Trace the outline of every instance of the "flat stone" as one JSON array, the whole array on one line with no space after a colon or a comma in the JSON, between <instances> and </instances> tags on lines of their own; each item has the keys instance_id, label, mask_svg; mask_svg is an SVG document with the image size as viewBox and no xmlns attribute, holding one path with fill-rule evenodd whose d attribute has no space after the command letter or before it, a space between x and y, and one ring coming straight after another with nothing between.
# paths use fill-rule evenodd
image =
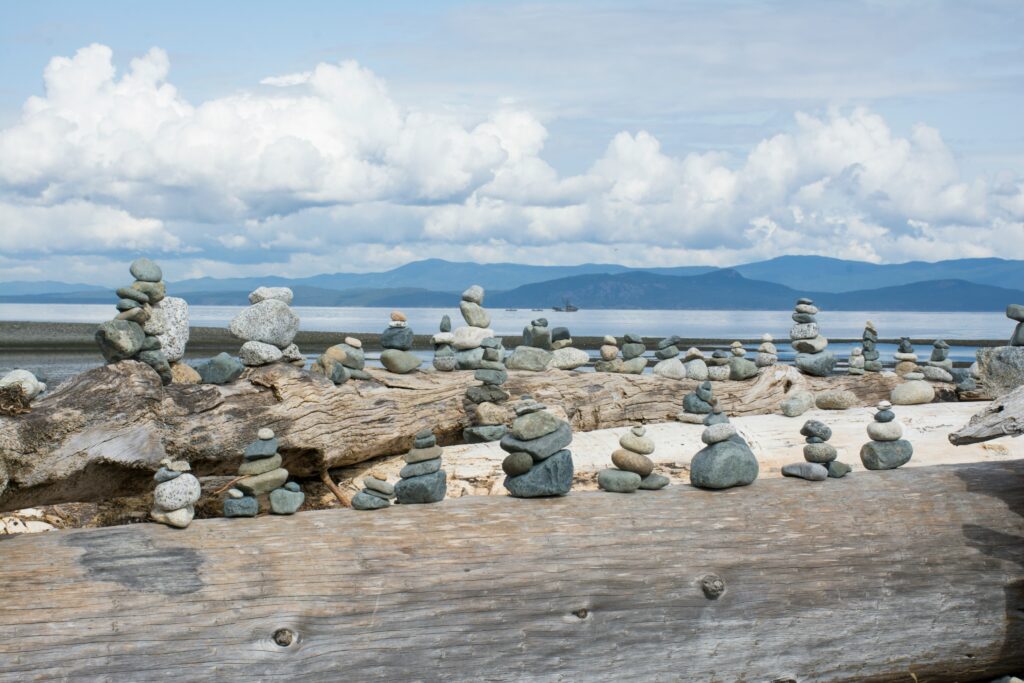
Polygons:
<instances>
[{"instance_id":1,"label":"flat stone","mask_svg":"<svg viewBox=\"0 0 1024 683\"><path fill-rule=\"evenodd\" d=\"M512 496L522 498L558 496L567 494L571 489L574 471L571 452L567 450L560 450L534 466L526 473L516 476L506 477L503 484Z\"/></svg>"},{"instance_id":2,"label":"flat stone","mask_svg":"<svg viewBox=\"0 0 1024 683\"><path fill-rule=\"evenodd\" d=\"M269 458L276 454L279 444L277 439L272 437L271 439L258 439L247 446L244 451L243 457L247 460L255 460Z\"/></svg>"},{"instance_id":3,"label":"flat stone","mask_svg":"<svg viewBox=\"0 0 1024 683\"><path fill-rule=\"evenodd\" d=\"M179 477L182 473L168 469L167 467L160 467L154 475L154 480L159 484Z\"/></svg>"},{"instance_id":4,"label":"flat stone","mask_svg":"<svg viewBox=\"0 0 1024 683\"><path fill-rule=\"evenodd\" d=\"M836 359L833 353L827 351L813 354L798 354L795 359L795 363L798 369L808 375L824 377L831 374L836 363Z\"/></svg>"},{"instance_id":5,"label":"flat stone","mask_svg":"<svg viewBox=\"0 0 1024 683\"><path fill-rule=\"evenodd\" d=\"M394 485L384 480L371 476L363 477L362 483L365 488L378 492L386 496L394 496Z\"/></svg>"},{"instance_id":6,"label":"flat stone","mask_svg":"<svg viewBox=\"0 0 1024 683\"><path fill-rule=\"evenodd\" d=\"M239 352L239 359L245 366L260 366L276 362L281 360L283 355L281 350L275 346L261 342L255 341L250 341L243 344Z\"/></svg>"},{"instance_id":7,"label":"flat stone","mask_svg":"<svg viewBox=\"0 0 1024 683\"><path fill-rule=\"evenodd\" d=\"M538 439L555 431L565 423L547 411L538 411L517 417L512 423L510 431L511 436L517 439L525 441Z\"/></svg>"},{"instance_id":8,"label":"flat stone","mask_svg":"<svg viewBox=\"0 0 1024 683\"><path fill-rule=\"evenodd\" d=\"M705 426L709 426L717 424L728 423L729 419L725 413L718 411L719 412L712 411L703 418L702 423Z\"/></svg>"},{"instance_id":9,"label":"flat stone","mask_svg":"<svg viewBox=\"0 0 1024 683\"><path fill-rule=\"evenodd\" d=\"M403 351L407 351L412 348L414 338L414 334L412 329L408 327L389 327L380 335L380 343L383 349L391 349Z\"/></svg>"},{"instance_id":10,"label":"flat stone","mask_svg":"<svg viewBox=\"0 0 1024 683\"><path fill-rule=\"evenodd\" d=\"M405 462L410 464L432 459L439 458L443 455L443 450L440 446L435 445L423 448L413 448L404 455Z\"/></svg>"},{"instance_id":11,"label":"flat stone","mask_svg":"<svg viewBox=\"0 0 1024 683\"><path fill-rule=\"evenodd\" d=\"M193 474L185 473L177 477L159 484L154 488L154 505L161 510L172 511L192 505L199 500L201 493L201 487L199 482Z\"/></svg>"},{"instance_id":12,"label":"flat stone","mask_svg":"<svg viewBox=\"0 0 1024 683\"><path fill-rule=\"evenodd\" d=\"M812 304L797 304L794 309L796 313L800 313L804 314L815 315L819 313L819 309Z\"/></svg>"},{"instance_id":13,"label":"flat stone","mask_svg":"<svg viewBox=\"0 0 1024 683\"><path fill-rule=\"evenodd\" d=\"M930 381L953 383L953 377L948 371L941 367L928 366L922 368L923 378Z\"/></svg>"},{"instance_id":14,"label":"flat stone","mask_svg":"<svg viewBox=\"0 0 1024 683\"><path fill-rule=\"evenodd\" d=\"M476 349L480 347L485 339L494 337L493 329L487 328L483 328L467 326L463 326L455 329L453 333L452 344L457 350L467 350ZM482 359L482 351L480 355Z\"/></svg>"},{"instance_id":15,"label":"flat stone","mask_svg":"<svg viewBox=\"0 0 1024 683\"><path fill-rule=\"evenodd\" d=\"M527 473L533 466L534 462L532 457L526 453L519 452L517 453L511 453L502 461L502 468L505 474L510 477L518 476Z\"/></svg>"},{"instance_id":16,"label":"flat stone","mask_svg":"<svg viewBox=\"0 0 1024 683\"><path fill-rule=\"evenodd\" d=\"M281 487L286 481L289 475L288 471L283 468L279 468L261 474L247 477L235 483L235 487L247 494L252 496L256 496L268 493L273 490Z\"/></svg>"},{"instance_id":17,"label":"flat stone","mask_svg":"<svg viewBox=\"0 0 1024 683\"><path fill-rule=\"evenodd\" d=\"M799 340L804 340L813 339L819 336L819 329L817 323L799 323L792 326L790 330L790 337L791 341L795 342Z\"/></svg>"},{"instance_id":18,"label":"flat stone","mask_svg":"<svg viewBox=\"0 0 1024 683\"><path fill-rule=\"evenodd\" d=\"M474 371L474 379L483 382L488 385L499 386L508 381L508 373L503 369L500 370L481 368Z\"/></svg>"},{"instance_id":19,"label":"flat stone","mask_svg":"<svg viewBox=\"0 0 1024 683\"><path fill-rule=\"evenodd\" d=\"M510 395L498 386L492 385L484 385L482 386L471 386L466 391L466 397L474 403L493 402L501 402L509 399Z\"/></svg>"},{"instance_id":20,"label":"flat stone","mask_svg":"<svg viewBox=\"0 0 1024 683\"><path fill-rule=\"evenodd\" d=\"M729 379L739 381L748 380L758 375L758 367L755 362L745 358L735 357L729 360Z\"/></svg>"},{"instance_id":21,"label":"flat stone","mask_svg":"<svg viewBox=\"0 0 1024 683\"><path fill-rule=\"evenodd\" d=\"M552 352L534 347L524 346L517 346L506 361L506 366L511 370L521 370L537 372L544 371L548 366L551 361L553 356Z\"/></svg>"},{"instance_id":22,"label":"flat stone","mask_svg":"<svg viewBox=\"0 0 1024 683\"><path fill-rule=\"evenodd\" d=\"M834 460L827 463L826 467L828 471L828 476L831 478L842 478L852 470L851 465Z\"/></svg>"},{"instance_id":23,"label":"flat stone","mask_svg":"<svg viewBox=\"0 0 1024 683\"><path fill-rule=\"evenodd\" d=\"M690 481L695 487L710 489L722 489L751 484L757 478L759 470L757 459L746 444L730 440L710 445L698 452L691 461Z\"/></svg>"},{"instance_id":24,"label":"flat stone","mask_svg":"<svg viewBox=\"0 0 1024 683\"><path fill-rule=\"evenodd\" d=\"M186 507L171 511L165 511L155 507L151 510L150 515L153 521L177 528L186 528L191 522L194 517L194 507L190 505Z\"/></svg>"},{"instance_id":25,"label":"flat stone","mask_svg":"<svg viewBox=\"0 0 1024 683\"><path fill-rule=\"evenodd\" d=\"M871 470L882 470L898 468L910 460L913 453L912 443L902 440L884 442L876 441L871 441L863 445L860 452L860 457L865 468Z\"/></svg>"},{"instance_id":26,"label":"flat stone","mask_svg":"<svg viewBox=\"0 0 1024 683\"><path fill-rule=\"evenodd\" d=\"M835 460L838 454L836 448L827 443L806 443L803 448L803 454L806 461L813 463L819 463L824 464Z\"/></svg>"},{"instance_id":27,"label":"flat stone","mask_svg":"<svg viewBox=\"0 0 1024 683\"><path fill-rule=\"evenodd\" d=\"M381 364L390 372L397 374L407 374L418 368L424 362L418 357L410 352L394 349L387 349L382 352L380 358Z\"/></svg>"},{"instance_id":28,"label":"flat stone","mask_svg":"<svg viewBox=\"0 0 1024 683\"><path fill-rule=\"evenodd\" d=\"M405 465L400 471L399 476L404 479L433 473L439 470L442 464L442 459L440 457L422 461Z\"/></svg>"},{"instance_id":29,"label":"flat stone","mask_svg":"<svg viewBox=\"0 0 1024 683\"><path fill-rule=\"evenodd\" d=\"M464 428L463 433L463 440L467 443L488 443L500 440L507 432L507 427L504 425L479 425Z\"/></svg>"},{"instance_id":30,"label":"flat stone","mask_svg":"<svg viewBox=\"0 0 1024 683\"><path fill-rule=\"evenodd\" d=\"M527 440L518 439L511 434L507 434L501 439L500 447L507 452L525 452L531 455L538 462L544 460L570 444L572 440L572 432L568 423L562 422L555 431L537 439Z\"/></svg>"},{"instance_id":31,"label":"flat stone","mask_svg":"<svg viewBox=\"0 0 1024 683\"><path fill-rule=\"evenodd\" d=\"M709 377L709 369L706 363L703 359L694 359L684 362L687 378L699 381L706 381Z\"/></svg>"},{"instance_id":32,"label":"flat stone","mask_svg":"<svg viewBox=\"0 0 1024 683\"><path fill-rule=\"evenodd\" d=\"M833 389L818 393L815 397L815 404L819 409L826 410L847 410L860 404L860 399L852 392L847 390Z\"/></svg>"},{"instance_id":33,"label":"flat stone","mask_svg":"<svg viewBox=\"0 0 1024 683\"><path fill-rule=\"evenodd\" d=\"M670 479L666 476L656 473L652 473L642 479L640 486L640 489L647 490L658 490L664 488L669 485Z\"/></svg>"},{"instance_id":34,"label":"flat stone","mask_svg":"<svg viewBox=\"0 0 1024 683\"><path fill-rule=\"evenodd\" d=\"M884 442L889 441L896 441L901 439L903 435L903 429L900 422L894 420L886 422L872 422L867 425L867 435L874 441Z\"/></svg>"},{"instance_id":35,"label":"flat stone","mask_svg":"<svg viewBox=\"0 0 1024 683\"><path fill-rule=\"evenodd\" d=\"M928 382L921 380L915 380L898 385L892 390L890 399L893 404L898 405L914 405L930 403L934 400L935 396L934 388Z\"/></svg>"},{"instance_id":36,"label":"flat stone","mask_svg":"<svg viewBox=\"0 0 1024 683\"><path fill-rule=\"evenodd\" d=\"M686 367L676 356L665 360L662 360L654 366L652 370L653 374L664 378L676 380L682 380L687 378Z\"/></svg>"},{"instance_id":37,"label":"flat stone","mask_svg":"<svg viewBox=\"0 0 1024 683\"><path fill-rule=\"evenodd\" d=\"M259 502L255 497L249 496L245 496L240 498L228 497L223 502L223 512L225 517L255 517L259 511Z\"/></svg>"},{"instance_id":38,"label":"flat stone","mask_svg":"<svg viewBox=\"0 0 1024 683\"><path fill-rule=\"evenodd\" d=\"M301 507L304 502L305 494L301 492L296 492L283 488L279 488L272 491L269 496L271 513L279 515L290 515L296 513Z\"/></svg>"},{"instance_id":39,"label":"flat stone","mask_svg":"<svg viewBox=\"0 0 1024 683\"><path fill-rule=\"evenodd\" d=\"M356 510L366 511L380 509L389 507L391 504L390 500L382 498L363 492L359 492L352 498L352 508Z\"/></svg>"},{"instance_id":40,"label":"flat stone","mask_svg":"<svg viewBox=\"0 0 1024 683\"><path fill-rule=\"evenodd\" d=\"M239 312L229 325L230 332L238 338L247 341L258 341L284 348L291 344L299 328L299 319L287 304L277 299L267 299L246 308Z\"/></svg>"},{"instance_id":41,"label":"flat stone","mask_svg":"<svg viewBox=\"0 0 1024 683\"><path fill-rule=\"evenodd\" d=\"M654 452L655 448L655 443L649 437L645 436L645 431L638 434L634 431L637 428L633 428L622 435L619 439L619 443L620 447L641 455L648 455Z\"/></svg>"},{"instance_id":42,"label":"flat stone","mask_svg":"<svg viewBox=\"0 0 1024 683\"><path fill-rule=\"evenodd\" d=\"M617 449L612 453L611 458L614 465L620 470L636 473L640 478L645 477L652 473L654 468L654 462L644 455L624 449Z\"/></svg>"},{"instance_id":43,"label":"flat stone","mask_svg":"<svg viewBox=\"0 0 1024 683\"><path fill-rule=\"evenodd\" d=\"M146 257L141 257L134 260L131 264L129 269L131 274L136 280L155 283L162 281L162 270L156 263Z\"/></svg>"},{"instance_id":44,"label":"flat stone","mask_svg":"<svg viewBox=\"0 0 1024 683\"><path fill-rule=\"evenodd\" d=\"M798 352L812 354L823 351L828 345L828 340L824 337L820 335L811 339L804 339L794 340L792 344L793 348Z\"/></svg>"},{"instance_id":45,"label":"flat stone","mask_svg":"<svg viewBox=\"0 0 1024 683\"><path fill-rule=\"evenodd\" d=\"M142 328L137 323L124 320L112 320L100 324L95 334L96 341L105 360L109 363L117 362L131 358L140 352L145 336Z\"/></svg>"},{"instance_id":46,"label":"flat stone","mask_svg":"<svg viewBox=\"0 0 1024 683\"><path fill-rule=\"evenodd\" d=\"M395 491L399 504L426 504L439 502L445 498L447 487L445 470L439 470L433 473L401 479L395 486Z\"/></svg>"},{"instance_id":47,"label":"flat stone","mask_svg":"<svg viewBox=\"0 0 1024 683\"><path fill-rule=\"evenodd\" d=\"M634 472L615 469L604 469L599 472L598 477L598 484L601 489L609 492L626 493L633 493L638 489L642 481L642 477Z\"/></svg>"},{"instance_id":48,"label":"flat stone","mask_svg":"<svg viewBox=\"0 0 1024 683\"><path fill-rule=\"evenodd\" d=\"M1007 318L1019 322L1024 322L1024 305L1018 304L1011 304L1007 306L1005 314Z\"/></svg>"},{"instance_id":49,"label":"flat stone","mask_svg":"<svg viewBox=\"0 0 1024 683\"><path fill-rule=\"evenodd\" d=\"M828 478L828 469L823 465L813 462L803 462L784 465L781 469L783 476L801 478L810 481L823 481Z\"/></svg>"},{"instance_id":50,"label":"flat stone","mask_svg":"<svg viewBox=\"0 0 1024 683\"><path fill-rule=\"evenodd\" d=\"M461 296L461 301L471 302L479 305L482 304L485 295L485 291L480 285L472 285L463 292Z\"/></svg>"},{"instance_id":51,"label":"flat stone","mask_svg":"<svg viewBox=\"0 0 1024 683\"><path fill-rule=\"evenodd\" d=\"M705 444L710 445L726 441L738 433L734 425L724 421L723 423L713 424L707 427L702 434L701 439Z\"/></svg>"},{"instance_id":52,"label":"flat stone","mask_svg":"<svg viewBox=\"0 0 1024 683\"><path fill-rule=\"evenodd\" d=\"M240 465L237 472L238 476L253 476L274 470L280 467L282 463L282 458L278 453L270 457L243 461Z\"/></svg>"},{"instance_id":53,"label":"flat stone","mask_svg":"<svg viewBox=\"0 0 1024 683\"><path fill-rule=\"evenodd\" d=\"M251 292L248 296L249 304L256 304L266 300L278 300L288 305L292 304L293 298L293 291L287 287L271 287L261 286Z\"/></svg>"},{"instance_id":54,"label":"flat stone","mask_svg":"<svg viewBox=\"0 0 1024 683\"><path fill-rule=\"evenodd\" d=\"M553 351L549 366L556 369L563 370L573 370L580 367L586 366L590 360L589 356L585 351L567 346Z\"/></svg>"}]
</instances>

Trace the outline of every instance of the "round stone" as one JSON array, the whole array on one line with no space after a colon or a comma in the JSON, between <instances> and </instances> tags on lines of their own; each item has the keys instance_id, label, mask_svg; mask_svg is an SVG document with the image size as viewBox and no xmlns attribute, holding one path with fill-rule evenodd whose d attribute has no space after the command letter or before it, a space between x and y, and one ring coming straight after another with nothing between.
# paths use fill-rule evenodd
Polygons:
<instances>
[{"instance_id":1,"label":"round stone","mask_svg":"<svg viewBox=\"0 0 1024 683\"><path fill-rule=\"evenodd\" d=\"M881 400L876 404L876 408L881 411L888 410L892 407L892 403L887 400Z\"/></svg>"},{"instance_id":2,"label":"round stone","mask_svg":"<svg viewBox=\"0 0 1024 683\"><path fill-rule=\"evenodd\" d=\"M710 445L726 441L737 434L736 428L731 424L726 422L724 423L714 424L707 427L702 434L701 439L705 444Z\"/></svg>"},{"instance_id":3,"label":"round stone","mask_svg":"<svg viewBox=\"0 0 1024 683\"><path fill-rule=\"evenodd\" d=\"M598 479L598 484L600 488L608 492L627 493L633 493L639 488L642 480L641 476L633 472L613 469L606 469L599 472Z\"/></svg>"},{"instance_id":4,"label":"round stone","mask_svg":"<svg viewBox=\"0 0 1024 683\"><path fill-rule=\"evenodd\" d=\"M654 464L648 457L625 449L617 449L612 454L611 459L614 465L621 470L637 473L640 477L645 477L653 472Z\"/></svg>"},{"instance_id":5,"label":"round stone","mask_svg":"<svg viewBox=\"0 0 1024 683\"><path fill-rule=\"evenodd\" d=\"M867 435L874 441L884 442L891 441L896 441L902 438L903 434L902 426L900 422L894 420L887 422L872 422L867 425Z\"/></svg>"},{"instance_id":6,"label":"round stone","mask_svg":"<svg viewBox=\"0 0 1024 683\"><path fill-rule=\"evenodd\" d=\"M648 455L654 452L655 446L653 440L645 436L635 434L632 430L620 436L619 445L623 448L642 455Z\"/></svg>"},{"instance_id":7,"label":"round stone","mask_svg":"<svg viewBox=\"0 0 1024 683\"><path fill-rule=\"evenodd\" d=\"M193 504L199 500L201 493L201 485L194 475L186 473L178 477L160 484L154 489L154 502L157 508L167 511L177 510Z\"/></svg>"},{"instance_id":8,"label":"round stone","mask_svg":"<svg viewBox=\"0 0 1024 683\"><path fill-rule=\"evenodd\" d=\"M915 380L898 385L892 390L891 397L892 403L896 405L914 405L930 403L934 400L935 395L934 388L928 382L921 380Z\"/></svg>"},{"instance_id":9,"label":"round stone","mask_svg":"<svg viewBox=\"0 0 1024 683\"><path fill-rule=\"evenodd\" d=\"M391 321L397 321L406 322L407 318L405 314L400 311L395 310L391 312L390 317Z\"/></svg>"},{"instance_id":10,"label":"round stone","mask_svg":"<svg viewBox=\"0 0 1024 683\"><path fill-rule=\"evenodd\" d=\"M803 454L806 461L814 463L820 463L824 464L836 459L837 453L836 448L827 443L807 443L803 448Z\"/></svg>"},{"instance_id":11,"label":"round stone","mask_svg":"<svg viewBox=\"0 0 1024 683\"><path fill-rule=\"evenodd\" d=\"M528 453L520 452L516 452L508 455L502 462L502 468L506 475L511 476L517 476L525 473L529 471L533 465L533 459Z\"/></svg>"},{"instance_id":12,"label":"round stone","mask_svg":"<svg viewBox=\"0 0 1024 683\"><path fill-rule=\"evenodd\" d=\"M130 273L135 279L139 281L156 283L162 281L162 270L157 264L148 258L143 257L135 260L130 266Z\"/></svg>"},{"instance_id":13,"label":"round stone","mask_svg":"<svg viewBox=\"0 0 1024 683\"><path fill-rule=\"evenodd\" d=\"M609 361L614 360L618 355L618 347L613 345L605 344L600 347L600 355L602 360Z\"/></svg>"},{"instance_id":14,"label":"round stone","mask_svg":"<svg viewBox=\"0 0 1024 683\"><path fill-rule=\"evenodd\" d=\"M846 410L859 404L860 400L853 392L847 390L834 389L821 392L816 395L815 402L817 408L824 410Z\"/></svg>"},{"instance_id":15,"label":"round stone","mask_svg":"<svg viewBox=\"0 0 1024 683\"><path fill-rule=\"evenodd\" d=\"M264 427L259 429L257 435L258 439L266 441L274 438L275 434L272 429Z\"/></svg>"},{"instance_id":16,"label":"round stone","mask_svg":"<svg viewBox=\"0 0 1024 683\"><path fill-rule=\"evenodd\" d=\"M240 490L236 488L232 488L227 491L227 495L232 498L238 499L244 497L244 493Z\"/></svg>"},{"instance_id":17,"label":"round stone","mask_svg":"<svg viewBox=\"0 0 1024 683\"><path fill-rule=\"evenodd\" d=\"M885 423L893 421L895 418L895 413L890 410L881 410L875 414L874 418L876 422Z\"/></svg>"}]
</instances>

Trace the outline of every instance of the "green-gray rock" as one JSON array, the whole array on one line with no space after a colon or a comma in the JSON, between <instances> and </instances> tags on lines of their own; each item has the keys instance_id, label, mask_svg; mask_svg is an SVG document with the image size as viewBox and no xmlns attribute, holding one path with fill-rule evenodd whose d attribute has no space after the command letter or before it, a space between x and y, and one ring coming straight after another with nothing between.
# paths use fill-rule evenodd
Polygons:
<instances>
[{"instance_id":1,"label":"green-gray rock","mask_svg":"<svg viewBox=\"0 0 1024 683\"><path fill-rule=\"evenodd\" d=\"M240 376L245 368L241 361L223 352L207 362L195 367L203 383L220 385L232 382Z\"/></svg>"},{"instance_id":2,"label":"green-gray rock","mask_svg":"<svg viewBox=\"0 0 1024 683\"><path fill-rule=\"evenodd\" d=\"M529 454L520 452L521 453L511 453L502 461L502 468L506 475L513 477L524 474L530 470L535 462Z\"/></svg>"},{"instance_id":3,"label":"green-gray rock","mask_svg":"<svg viewBox=\"0 0 1024 683\"><path fill-rule=\"evenodd\" d=\"M524 452L529 453L537 463L547 458L569 445L572 440L572 434L570 426L563 421L555 431L537 439L527 440L518 439L511 434L506 434L501 440L500 445L502 449L509 453L518 452Z\"/></svg>"},{"instance_id":4,"label":"green-gray rock","mask_svg":"<svg viewBox=\"0 0 1024 683\"><path fill-rule=\"evenodd\" d=\"M123 320L110 320L99 325L95 334L95 339L105 360L109 363L117 362L132 358L140 351L145 338L145 335L141 326L134 322Z\"/></svg>"},{"instance_id":5,"label":"green-gray rock","mask_svg":"<svg viewBox=\"0 0 1024 683\"><path fill-rule=\"evenodd\" d=\"M571 452L567 450L561 450L537 464L524 474L512 477L506 477L503 484L512 496L522 498L544 497L565 495L571 490L573 475L573 465Z\"/></svg>"},{"instance_id":6,"label":"green-gray rock","mask_svg":"<svg viewBox=\"0 0 1024 683\"><path fill-rule=\"evenodd\" d=\"M826 465L828 472L828 476L831 478L841 478L850 472L852 468L848 464L833 460Z\"/></svg>"},{"instance_id":7,"label":"green-gray rock","mask_svg":"<svg viewBox=\"0 0 1024 683\"><path fill-rule=\"evenodd\" d=\"M656 473L652 473L645 477L641 480L640 489L647 490L658 490L664 488L669 485L670 480L667 476Z\"/></svg>"},{"instance_id":8,"label":"green-gray rock","mask_svg":"<svg viewBox=\"0 0 1024 683\"><path fill-rule=\"evenodd\" d=\"M563 422L547 411L539 411L517 417L512 423L510 433L514 438L522 440L530 440L537 439L553 432L561 426Z\"/></svg>"},{"instance_id":9,"label":"green-gray rock","mask_svg":"<svg viewBox=\"0 0 1024 683\"><path fill-rule=\"evenodd\" d=\"M162 270L154 261L144 257L133 260L129 270L131 274L136 280L155 283L162 281Z\"/></svg>"},{"instance_id":10,"label":"green-gray rock","mask_svg":"<svg viewBox=\"0 0 1024 683\"><path fill-rule=\"evenodd\" d=\"M366 511L367 510L374 510L389 507L391 504L390 500L378 497L365 492L359 492L352 498L352 505L353 509Z\"/></svg>"},{"instance_id":11,"label":"green-gray rock","mask_svg":"<svg viewBox=\"0 0 1024 683\"><path fill-rule=\"evenodd\" d=\"M700 488L713 489L722 489L750 484L758 477L759 468L757 460L746 443L730 440L710 445L698 452L691 461L690 481L692 485Z\"/></svg>"},{"instance_id":12,"label":"green-gray rock","mask_svg":"<svg viewBox=\"0 0 1024 683\"><path fill-rule=\"evenodd\" d=\"M272 513L280 515L288 515L296 513L302 505L305 497L304 493L291 491L285 488L278 488L270 493L270 504Z\"/></svg>"},{"instance_id":13,"label":"green-gray rock","mask_svg":"<svg viewBox=\"0 0 1024 683\"><path fill-rule=\"evenodd\" d=\"M638 489L643 479L637 473L622 470L609 468L599 472L598 477L598 484L601 489L611 492L624 493L633 493Z\"/></svg>"},{"instance_id":14,"label":"green-gray rock","mask_svg":"<svg viewBox=\"0 0 1024 683\"><path fill-rule=\"evenodd\" d=\"M865 468L871 470L883 470L899 468L911 459L913 452L912 444L908 441L902 440L879 442L871 441L863 445L860 452L860 457Z\"/></svg>"},{"instance_id":15,"label":"green-gray rock","mask_svg":"<svg viewBox=\"0 0 1024 683\"><path fill-rule=\"evenodd\" d=\"M442 462L442 458L435 458L405 465L400 471L399 476L404 479L430 474L437 471L441 468Z\"/></svg>"},{"instance_id":16,"label":"green-gray rock","mask_svg":"<svg viewBox=\"0 0 1024 683\"><path fill-rule=\"evenodd\" d=\"M396 374L406 374L413 371L421 365L423 361L412 353L405 351L394 349L387 349L382 352L380 356L380 363L389 371Z\"/></svg>"},{"instance_id":17,"label":"green-gray rock","mask_svg":"<svg viewBox=\"0 0 1024 683\"><path fill-rule=\"evenodd\" d=\"M446 492L446 474L444 470L439 470L431 474L402 479L395 485L395 491L399 504L425 504L438 502L444 499Z\"/></svg>"}]
</instances>

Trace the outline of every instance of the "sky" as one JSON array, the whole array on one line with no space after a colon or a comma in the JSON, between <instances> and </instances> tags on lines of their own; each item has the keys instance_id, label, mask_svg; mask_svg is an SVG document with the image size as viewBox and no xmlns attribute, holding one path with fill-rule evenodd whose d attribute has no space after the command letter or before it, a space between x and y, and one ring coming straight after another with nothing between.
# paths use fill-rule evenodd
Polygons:
<instances>
[{"instance_id":1,"label":"sky","mask_svg":"<svg viewBox=\"0 0 1024 683\"><path fill-rule=\"evenodd\" d=\"M202 276L283 275L385 270L421 258L542 264L617 263L634 266L731 265L791 254L816 254L883 263L968 257L1024 258L1024 2L873 0L831 2L708 0L672 2L190 2L59 2L9 4L0 27L0 281L45 279L115 285L127 277L127 262L144 253L160 262L169 281Z\"/></svg>"}]
</instances>

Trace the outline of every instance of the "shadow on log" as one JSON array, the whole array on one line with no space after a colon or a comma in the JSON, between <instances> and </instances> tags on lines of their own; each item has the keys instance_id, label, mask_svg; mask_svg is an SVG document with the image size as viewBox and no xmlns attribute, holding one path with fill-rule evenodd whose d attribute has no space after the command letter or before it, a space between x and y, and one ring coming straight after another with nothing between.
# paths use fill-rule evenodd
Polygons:
<instances>
[{"instance_id":1,"label":"shadow on log","mask_svg":"<svg viewBox=\"0 0 1024 683\"><path fill-rule=\"evenodd\" d=\"M164 457L188 460L198 475L234 474L245 445L253 440L258 427L270 426L280 437L284 466L301 477L409 449L415 431L432 428L442 444L456 443L468 422L464 392L475 383L472 372L394 374L372 369L373 381L352 381L340 386L283 363L248 370L232 385L161 385L157 374L141 362L127 361L80 373L33 406L30 414L0 418L0 511L72 501L90 501L140 493L152 487L151 477ZM562 407L577 432L671 419L680 411L683 396L698 384L692 380L672 380L655 376L555 371L542 373L510 372L506 389L515 396L527 393L551 406ZM867 405L888 397L899 378L873 373L863 376L807 377L788 366L776 366L745 382L715 382L715 393L728 413L735 416L774 413L787 392L797 389L849 389ZM947 393L952 385L936 385Z\"/></svg>"},{"instance_id":2,"label":"shadow on log","mask_svg":"<svg viewBox=\"0 0 1024 683\"><path fill-rule=\"evenodd\" d=\"M347 672L368 680L630 680L964 681L1024 671L1024 460L859 474L820 483L778 478L719 493L681 487L629 495L584 492L546 501L474 496L427 506L395 506L378 512L326 511L244 520L197 520L186 531L148 524L92 530L60 531L1 540L6 591L0 615L0 680L59 679L335 681Z\"/></svg>"}]
</instances>

